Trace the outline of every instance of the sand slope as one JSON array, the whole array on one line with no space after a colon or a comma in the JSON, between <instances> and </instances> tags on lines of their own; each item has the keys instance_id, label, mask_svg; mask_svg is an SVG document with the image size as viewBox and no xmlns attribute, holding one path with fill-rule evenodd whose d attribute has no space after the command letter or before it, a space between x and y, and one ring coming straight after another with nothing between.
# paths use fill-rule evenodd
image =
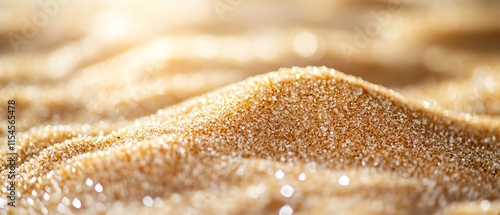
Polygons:
<instances>
[{"instance_id":1,"label":"sand slope","mask_svg":"<svg viewBox=\"0 0 500 215\"><path fill-rule=\"evenodd\" d=\"M133 214L146 211L155 214L171 213L226 214L256 214L292 212L302 214L461 214L478 213L494 214L500 212L500 143L500 127L492 119L444 113L436 108L426 108L419 103L405 98L393 91L325 67L297 67L254 77L159 111L151 116L120 124L107 124L55 126L36 129L21 135L18 189L20 201L15 211L10 208L9 213L21 214L31 210L40 213L95 213L101 211L111 214ZM3 171L2 182L6 175Z\"/></svg>"}]
</instances>

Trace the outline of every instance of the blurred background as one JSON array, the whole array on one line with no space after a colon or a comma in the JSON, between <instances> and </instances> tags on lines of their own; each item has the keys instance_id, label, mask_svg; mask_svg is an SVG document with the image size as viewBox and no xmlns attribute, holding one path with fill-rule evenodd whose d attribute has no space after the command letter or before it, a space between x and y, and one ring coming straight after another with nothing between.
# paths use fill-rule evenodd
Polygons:
<instances>
[{"instance_id":1,"label":"blurred background","mask_svg":"<svg viewBox=\"0 0 500 215\"><path fill-rule=\"evenodd\" d=\"M276 0L272 1L254 0L187 0L183 1L155 0L145 2L125 0L86 1L78 0L5 0L0 2L0 101L16 98L19 130L25 131L32 127L54 124L113 122L123 122L147 115L191 97L243 80L247 77L293 66L326 66L396 90L406 96L427 105L437 105L452 111L491 116L500 115L500 1L488 0L477 1L465 0L414 1L410 0ZM0 112L5 113L3 104Z\"/></svg>"}]
</instances>

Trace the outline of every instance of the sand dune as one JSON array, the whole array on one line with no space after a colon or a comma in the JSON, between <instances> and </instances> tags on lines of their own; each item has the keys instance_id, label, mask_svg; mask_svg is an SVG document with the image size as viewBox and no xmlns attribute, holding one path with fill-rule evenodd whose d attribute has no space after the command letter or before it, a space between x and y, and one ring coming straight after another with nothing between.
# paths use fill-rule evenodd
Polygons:
<instances>
[{"instance_id":1,"label":"sand dune","mask_svg":"<svg viewBox=\"0 0 500 215\"><path fill-rule=\"evenodd\" d=\"M8 211L21 214L31 210L37 213L90 213L131 214L147 211L155 214L199 213L210 214L233 213L241 214L284 213L291 210L295 213L313 214L322 213L359 214L458 214L479 213L494 214L500 210L499 151L500 127L479 116L468 117L458 114L444 114L437 108L426 108L421 103L407 99L393 91L325 67L297 67L254 77L159 111L155 114L129 123L108 125L68 126L52 127L54 133L41 129L31 131L22 136L21 157L22 163L19 168L19 206Z\"/></svg>"},{"instance_id":2,"label":"sand dune","mask_svg":"<svg viewBox=\"0 0 500 215\"><path fill-rule=\"evenodd\" d=\"M0 1L0 117L0 154L7 154L8 122L4 120L8 111L7 101L14 98L16 110L16 207L5 206L10 163L6 156L1 159L0 214L348 214L500 214L500 24L497 20L500 3L496 1L425 1L361 0L229 1L224 0L196 1L153 0L148 2L112 0L50 0ZM214 5L225 3L228 10L222 14Z\"/></svg>"}]
</instances>

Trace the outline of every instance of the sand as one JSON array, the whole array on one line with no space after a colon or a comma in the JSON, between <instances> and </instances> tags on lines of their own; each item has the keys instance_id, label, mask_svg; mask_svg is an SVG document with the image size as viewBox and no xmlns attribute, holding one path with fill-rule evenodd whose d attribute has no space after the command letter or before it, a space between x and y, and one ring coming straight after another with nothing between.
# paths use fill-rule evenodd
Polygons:
<instances>
[{"instance_id":1,"label":"sand","mask_svg":"<svg viewBox=\"0 0 500 215\"><path fill-rule=\"evenodd\" d=\"M8 33L25 36L23 16L29 20L42 9L31 2L0 2L0 61L0 113L6 118L8 99L16 99L16 207L0 208L0 214L500 214L500 55L498 41L499 23L493 21L500 5L492 1L477 3L463 1L442 3L401 1L398 10L390 11L386 1L296 1L285 7L279 2L255 1L237 5L221 20L209 2L192 6L189 2L153 1L149 5L106 0L85 2L79 1L59 3L58 10L36 34L14 50ZM356 27L362 27L374 20L372 12L382 13L387 10L392 14L390 22L355 54L347 58L340 48L343 43L355 45ZM1 144L0 207L8 194L8 175L7 144ZM0 119L0 139L7 140L7 122ZM283 14L273 13L279 7Z\"/></svg>"},{"instance_id":2,"label":"sand","mask_svg":"<svg viewBox=\"0 0 500 215\"><path fill-rule=\"evenodd\" d=\"M149 211L157 214L172 213L244 214L283 213L292 210L296 213L399 214L464 213L468 210L493 214L500 210L499 197L499 126L486 123L479 117L444 116L440 110L425 107L404 98L395 92L327 68L308 67L287 69L255 77L159 111L155 114L135 121L132 126L116 127L108 135L98 134L99 126L82 126L81 130L56 126L32 131L30 136L24 136L20 151L18 211L41 213L95 213L104 212L115 214ZM56 144L32 144L48 137Z\"/></svg>"}]
</instances>

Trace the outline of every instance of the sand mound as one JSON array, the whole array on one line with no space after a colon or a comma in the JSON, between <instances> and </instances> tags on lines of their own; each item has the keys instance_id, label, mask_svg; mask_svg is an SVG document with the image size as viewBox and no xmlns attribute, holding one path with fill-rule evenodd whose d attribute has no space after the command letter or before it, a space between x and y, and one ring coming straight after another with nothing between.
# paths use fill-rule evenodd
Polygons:
<instances>
[{"instance_id":1,"label":"sand mound","mask_svg":"<svg viewBox=\"0 0 500 215\"><path fill-rule=\"evenodd\" d=\"M308 67L287 69L254 77L162 110L151 116L119 124L107 124L52 126L32 130L20 135L19 202L15 210L9 209L10 213L22 214L28 211L39 213L89 213L132 214L148 212L155 214L201 213L206 214L261 214L265 213L346 214L440 214L497 213L500 209L500 154L499 150L500 127L489 119L476 116L472 117L453 113L443 114L441 110L426 107L403 97L391 90L327 68ZM4 181L7 174L3 172L1 177Z\"/></svg>"}]
</instances>

